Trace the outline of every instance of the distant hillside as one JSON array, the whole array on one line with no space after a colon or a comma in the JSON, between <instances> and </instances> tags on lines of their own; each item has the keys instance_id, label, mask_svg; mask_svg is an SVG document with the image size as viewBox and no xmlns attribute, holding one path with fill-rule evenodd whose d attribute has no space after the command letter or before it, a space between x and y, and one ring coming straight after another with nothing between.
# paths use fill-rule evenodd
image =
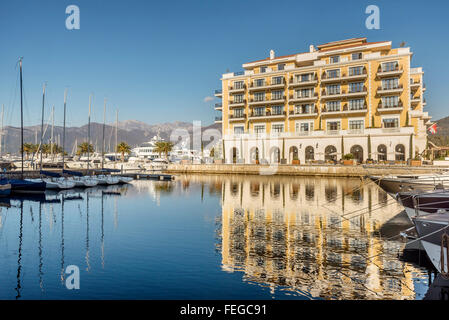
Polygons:
<instances>
[{"instance_id":1,"label":"distant hillside","mask_svg":"<svg viewBox=\"0 0 449 320\"><path fill-rule=\"evenodd\" d=\"M176 129L186 129L191 135L192 131L192 123L184 122L179 122L156 124L147 124L143 122L135 120L127 120L118 123L118 142L125 141L132 147L139 145L144 142L148 141L159 132L161 137L168 141L171 133ZM78 144L87 140L89 126L85 125L80 127L66 127L66 136L65 149L70 155L75 145L75 141ZM20 142L20 127L6 126L4 130L3 150L12 153L18 153ZM103 126L102 124L93 122L90 127L91 133L91 142L96 150L101 151ZM40 126L29 126L24 128L24 142L33 143L39 143L40 139ZM107 124L105 127L105 146L106 152L112 151L115 143L115 124ZM54 139L57 144L62 145L63 127L59 126L54 126ZM51 126L48 126L44 138L44 143L49 142L51 135ZM221 131L221 125L215 124L203 127L202 131L212 128Z\"/></svg>"},{"instance_id":2,"label":"distant hillside","mask_svg":"<svg viewBox=\"0 0 449 320\"><path fill-rule=\"evenodd\" d=\"M428 140L432 142L438 146L449 146L449 116L436 121L435 122L437 125L437 131L436 135L428 134Z\"/></svg>"}]
</instances>

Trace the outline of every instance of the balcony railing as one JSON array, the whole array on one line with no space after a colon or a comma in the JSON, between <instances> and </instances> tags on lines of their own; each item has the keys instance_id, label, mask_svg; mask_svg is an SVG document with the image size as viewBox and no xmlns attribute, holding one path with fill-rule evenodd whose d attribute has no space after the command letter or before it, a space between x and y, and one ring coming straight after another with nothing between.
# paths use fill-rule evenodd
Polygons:
<instances>
[{"instance_id":1,"label":"balcony railing","mask_svg":"<svg viewBox=\"0 0 449 320\"><path fill-rule=\"evenodd\" d=\"M361 72L357 71L354 71L357 69L349 69L348 76L348 77L352 77L365 76L367 75L367 71L366 67L363 67Z\"/></svg>"},{"instance_id":2,"label":"balcony railing","mask_svg":"<svg viewBox=\"0 0 449 320\"><path fill-rule=\"evenodd\" d=\"M239 119L243 120L246 119L246 114L230 114L229 117L232 121L232 119L236 120L234 119Z\"/></svg>"},{"instance_id":3,"label":"balcony railing","mask_svg":"<svg viewBox=\"0 0 449 320\"><path fill-rule=\"evenodd\" d=\"M292 115L304 115L304 116L317 114L318 112L318 108L315 106L311 107L309 107L308 110L303 110L300 108L295 108L295 109L290 111L289 114Z\"/></svg>"},{"instance_id":4,"label":"balcony railing","mask_svg":"<svg viewBox=\"0 0 449 320\"><path fill-rule=\"evenodd\" d=\"M294 94L289 96L289 100L293 101L291 102L297 101L301 101L314 100L318 98L318 93L316 92L312 92L312 93L301 95Z\"/></svg>"},{"instance_id":5,"label":"balcony railing","mask_svg":"<svg viewBox=\"0 0 449 320\"><path fill-rule=\"evenodd\" d=\"M228 89L230 91L241 91L246 89L246 84L242 84L244 85L239 85L229 86Z\"/></svg>"},{"instance_id":6,"label":"balcony railing","mask_svg":"<svg viewBox=\"0 0 449 320\"><path fill-rule=\"evenodd\" d=\"M401 100L399 100L397 104L383 105L382 101L379 102L378 107L378 111L379 109L384 110L400 108L403 108L403 104Z\"/></svg>"},{"instance_id":7,"label":"balcony railing","mask_svg":"<svg viewBox=\"0 0 449 320\"><path fill-rule=\"evenodd\" d=\"M220 89L216 89L218 90L215 90L214 94L217 96L222 95L222 90Z\"/></svg>"},{"instance_id":8,"label":"balcony railing","mask_svg":"<svg viewBox=\"0 0 449 320\"><path fill-rule=\"evenodd\" d=\"M259 113L253 112L251 113L250 117L265 117L274 116L284 116L286 115L286 111L278 112L267 111L263 113Z\"/></svg>"},{"instance_id":9,"label":"balcony railing","mask_svg":"<svg viewBox=\"0 0 449 320\"><path fill-rule=\"evenodd\" d=\"M403 72L403 67L398 65L397 65L393 68L384 68L380 66L378 67L377 71L377 75L380 76L385 76L389 75L398 74Z\"/></svg>"},{"instance_id":10,"label":"balcony railing","mask_svg":"<svg viewBox=\"0 0 449 320\"><path fill-rule=\"evenodd\" d=\"M222 103L215 103L215 104L214 108L217 109L222 109Z\"/></svg>"},{"instance_id":11,"label":"balcony railing","mask_svg":"<svg viewBox=\"0 0 449 320\"><path fill-rule=\"evenodd\" d=\"M231 101L229 102L229 106L231 107L237 105L244 105L246 103L246 99L241 99L243 100Z\"/></svg>"},{"instance_id":12,"label":"balcony railing","mask_svg":"<svg viewBox=\"0 0 449 320\"><path fill-rule=\"evenodd\" d=\"M215 116L215 122L222 121L222 116Z\"/></svg>"},{"instance_id":13,"label":"balcony railing","mask_svg":"<svg viewBox=\"0 0 449 320\"><path fill-rule=\"evenodd\" d=\"M383 86L377 90L377 94L386 94L395 92L399 92L403 90L403 85L401 84L397 84L399 85L391 86Z\"/></svg>"},{"instance_id":14,"label":"balcony railing","mask_svg":"<svg viewBox=\"0 0 449 320\"><path fill-rule=\"evenodd\" d=\"M259 83L255 82L255 81L250 84L249 89L249 90L268 89L266 88L277 87L281 87L285 85L285 79L283 78L279 79L281 80L273 81L269 82L265 80L263 82Z\"/></svg>"},{"instance_id":15,"label":"balcony railing","mask_svg":"<svg viewBox=\"0 0 449 320\"><path fill-rule=\"evenodd\" d=\"M309 80L302 80L301 77L297 78L298 77L291 77L289 83L290 86L295 86L306 85L315 84L318 82L318 78L316 74L313 74L313 76L311 76L307 79Z\"/></svg>"}]
</instances>

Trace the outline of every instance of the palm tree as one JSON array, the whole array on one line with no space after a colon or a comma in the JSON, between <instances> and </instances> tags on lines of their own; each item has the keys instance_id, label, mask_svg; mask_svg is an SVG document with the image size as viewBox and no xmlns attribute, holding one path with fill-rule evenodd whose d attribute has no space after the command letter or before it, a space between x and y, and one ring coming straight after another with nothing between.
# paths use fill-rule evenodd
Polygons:
<instances>
[{"instance_id":1,"label":"palm tree","mask_svg":"<svg viewBox=\"0 0 449 320\"><path fill-rule=\"evenodd\" d=\"M172 151L174 145L171 142L159 141L155 143L155 146L154 151L159 153L159 157L161 157L161 154L164 153L166 158L168 158L168 153Z\"/></svg>"},{"instance_id":2,"label":"palm tree","mask_svg":"<svg viewBox=\"0 0 449 320\"><path fill-rule=\"evenodd\" d=\"M26 157L27 160L29 156L29 154L33 152L33 144L29 143L24 143L21 149L20 148L20 152L21 152L25 153Z\"/></svg>"},{"instance_id":3,"label":"palm tree","mask_svg":"<svg viewBox=\"0 0 449 320\"><path fill-rule=\"evenodd\" d=\"M78 146L77 155L79 155L84 154L89 152L92 153L94 152L94 149L92 144L88 144L87 142L84 142L79 145Z\"/></svg>"},{"instance_id":4,"label":"palm tree","mask_svg":"<svg viewBox=\"0 0 449 320\"><path fill-rule=\"evenodd\" d=\"M121 158L123 163L124 161L124 157L125 153L128 154L131 152L131 149L129 145L125 142L120 142L117 146L116 152L122 153L121 154Z\"/></svg>"},{"instance_id":5,"label":"palm tree","mask_svg":"<svg viewBox=\"0 0 449 320\"><path fill-rule=\"evenodd\" d=\"M51 148L49 144L43 144L41 147L42 153L45 154L46 158L51 151Z\"/></svg>"}]
</instances>

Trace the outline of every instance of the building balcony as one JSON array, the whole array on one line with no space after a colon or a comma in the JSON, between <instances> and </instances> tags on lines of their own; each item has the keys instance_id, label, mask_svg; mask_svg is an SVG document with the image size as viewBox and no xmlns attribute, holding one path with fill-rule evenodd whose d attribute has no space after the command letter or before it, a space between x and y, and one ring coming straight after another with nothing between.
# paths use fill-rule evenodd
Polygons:
<instances>
[{"instance_id":1,"label":"building balcony","mask_svg":"<svg viewBox=\"0 0 449 320\"><path fill-rule=\"evenodd\" d=\"M269 100L266 98L263 100L261 100L251 99L248 104L251 105L258 105L275 104L284 104L285 100L285 97L283 96L280 98L276 97L275 99Z\"/></svg>"},{"instance_id":2,"label":"building balcony","mask_svg":"<svg viewBox=\"0 0 449 320\"><path fill-rule=\"evenodd\" d=\"M221 89L217 89L216 91L215 89L214 95L217 97L222 97L222 90Z\"/></svg>"},{"instance_id":3,"label":"building balcony","mask_svg":"<svg viewBox=\"0 0 449 320\"><path fill-rule=\"evenodd\" d=\"M246 88L246 84L241 85L243 86L229 86L228 89L229 93L232 94L236 93L240 93L244 92Z\"/></svg>"},{"instance_id":4,"label":"building balcony","mask_svg":"<svg viewBox=\"0 0 449 320\"><path fill-rule=\"evenodd\" d=\"M290 95L289 100L290 103L303 102L310 101L314 101L318 99L318 94L315 92L312 94L302 96L294 95Z\"/></svg>"},{"instance_id":5,"label":"building balcony","mask_svg":"<svg viewBox=\"0 0 449 320\"><path fill-rule=\"evenodd\" d=\"M328 135L340 135L340 130L327 130L324 132Z\"/></svg>"},{"instance_id":6,"label":"building balcony","mask_svg":"<svg viewBox=\"0 0 449 320\"><path fill-rule=\"evenodd\" d=\"M216 110L222 111L223 107L222 109L222 103L215 103L214 108Z\"/></svg>"},{"instance_id":7,"label":"building balcony","mask_svg":"<svg viewBox=\"0 0 449 320\"><path fill-rule=\"evenodd\" d=\"M292 118L314 118L318 116L318 114L316 111L312 112L297 112L293 110L292 109L289 113L289 117Z\"/></svg>"},{"instance_id":8,"label":"building balcony","mask_svg":"<svg viewBox=\"0 0 449 320\"><path fill-rule=\"evenodd\" d=\"M270 82L265 81L260 85L257 86L254 82L251 83L249 89L249 91L263 90L280 88L284 88L285 86L285 81L283 77L282 80L279 82L274 82L268 83Z\"/></svg>"},{"instance_id":9,"label":"building balcony","mask_svg":"<svg viewBox=\"0 0 449 320\"><path fill-rule=\"evenodd\" d=\"M379 102L377 110L380 113L398 113L402 112L403 108L403 105L401 101L398 101L400 102L396 105L383 106L382 103L383 102Z\"/></svg>"},{"instance_id":10,"label":"building balcony","mask_svg":"<svg viewBox=\"0 0 449 320\"><path fill-rule=\"evenodd\" d=\"M346 76L344 75L346 74L339 74L335 76L328 76L326 72L323 72L321 78L321 83L326 83L337 82L342 81L342 77Z\"/></svg>"},{"instance_id":11,"label":"building balcony","mask_svg":"<svg viewBox=\"0 0 449 320\"><path fill-rule=\"evenodd\" d=\"M357 129L350 129L346 130L346 133L349 135L353 135L364 134L364 130L363 128L359 128Z\"/></svg>"},{"instance_id":12,"label":"building balcony","mask_svg":"<svg viewBox=\"0 0 449 320\"><path fill-rule=\"evenodd\" d=\"M367 88L365 87L364 86L361 90L357 91L350 91L342 90L338 92L333 93L329 93L324 90L322 92L321 99L333 99L338 98L349 97L366 96L367 94Z\"/></svg>"},{"instance_id":13,"label":"building balcony","mask_svg":"<svg viewBox=\"0 0 449 320\"><path fill-rule=\"evenodd\" d=\"M420 103L421 101L421 97L419 96L414 96L416 97L411 97L410 101L411 105L416 105Z\"/></svg>"},{"instance_id":14,"label":"building balcony","mask_svg":"<svg viewBox=\"0 0 449 320\"><path fill-rule=\"evenodd\" d=\"M246 119L246 114L230 114L229 117L229 121L232 122L245 121Z\"/></svg>"},{"instance_id":15,"label":"building balcony","mask_svg":"<svg viewBox=\"0 0 449 320\"><path fill-rule=\"evenodd\" d=\"M403 69L402 66L396 66L395 68L391 69L384 69L379 66L378 70L377 71L377 76L380 77L386 77L391 76L400 75L403 73Z\"/></svg>"},{"instance_id":16,"label":"building balcony","mask_svg":"<svg viewBox=\"0 0 449 320\"><path fill-rule=\"evenodd\" d=\"M401 84L397 85L399 86L393 87L383 87L378 89L377 91L377 95L391 94L396 93L401 93L403 90L403 85Z\"/></svg>"},{"instance_id":17,"label":"building balcony","mask_svg":"<svg viewBox=\"0 0 449 320\"><path fill-rule=\"evenodd\" d=\"M229 106L230 108L237 107L244 107L246 103L246 99L242 99L244 100L234 101L229 101Z\"/></svg>"},{"instance_id":18,"label":"building balcony","mask_svg":"<svg viewBox=\"0 0 449 320\"><path fill-rule=\"evenodd\" d=\"M308 86L316 85L318 84L318 80L316 74L314 76L309 79L311 80L306 81L302 81L293 77L292 76L289 82L289 87L293 87Z\"/></svg>"},{"instance_id":19,"label":"building balcony","mask_svg":"<svg viewBox=\"0 0 449 320\"><path fill-rule=\"evenodd\" d=\"M411 80L410 83L410 88L413 89L417 89L421 86L421 82L418 80L419 81L415 81Z\"/></svg>"},{"instance_id":20,"label":"building balcony","mask_svg":"<svg viewBox=\"0 0 449 320\"><path fill-rule=\"evenodd\" d=\"M222 123L222 116L216 116L214 122L215 123Z\"/></svg>"},{"instance_id":21,"label":"building balcony","mask_svg":"<svg viewBox=\"0 0 449 320\"><path fill-rule=\"evenodd\" d=\"M279 118L281 119L285 118L286 112L284 111L277 113L273 113L269 111L267 111L263 113L256 113L252 112L249 117L250 120L267 119L275 119Z\"/></svg>"},{"instance_id":22,"label":"building balcony","mask_svg":"<svg viewBox=\"0 0 449 320\"><path fill-rule=\"evenodd\" d=\"M324 107L321 111L322 117L331 116L354 115L363 115L367 113L367 107L366 103L363 107L350 107L346 104L339 109L327 109L327 107Z\"/></svg>"},{"instance_id":23,"label":"building balcony","mask_svg":"<svg viewBox=\"0 0 449 320\"><path fill-rule=\"evenodd\" d=\"M367 78L367 71L366 67L363 67L362 72L357 72L351 71L347 74L349 75L344 74L341 79L344 80L354 80L363 79Z\"/></svg>"}]
</instances>

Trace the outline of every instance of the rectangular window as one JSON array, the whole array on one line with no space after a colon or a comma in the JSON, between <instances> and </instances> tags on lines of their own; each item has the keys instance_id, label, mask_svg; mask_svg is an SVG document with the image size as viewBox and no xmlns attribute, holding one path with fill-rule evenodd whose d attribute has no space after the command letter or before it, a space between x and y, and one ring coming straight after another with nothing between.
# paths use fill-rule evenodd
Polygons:
<instances>
[{"instance_id":1,"label":"rectangular window","mask_svg":"<svg viewBox=\"0 0 449 320\"><path fill-rule=\"evenodd\" d=\"M310 104L304 104L302 105L296 105L295 108L295 113L300 114L307 114L312 113L312 105Z\"/></svg>"},{"instance_id":2,"label":"rectangular window","mask_svg":"<svg viewBox=\"0 0 449 320\"><path fill-rule=\"evenodd\" d=\"M330 95L340 94L340 84L336 84L334 85L328 85L327 88L327 94Z\"/></svg>"},{"instance_id":3,"label":"rectangular window","mask_svg":"<svg viewBox=\"0 0 449 320\"><path fill-rule=\"evenodd\" d=\"M383 79L382 82L382 89L385 90L397 89L399 86L399 78L391 78L387 79Z\"/></svg>"},{"instance_id":4,"label":"rectangular window","mask_svg":"<svg viewBox=\"0 0 449 320\"><path fill-rule=\"evenodd\" d=\"M244 132L244 127L240 126L238 127L234 127L234 134L243 134Z\"/></svg>"},{"instance_id":5,"label":"rectangular window","mask_svg":"<svg viewBox=\"0 0 449 320\"><path fill-rule=\"evenodd\" d=\"M385 118L387 119L383 119L383 122L384 128L398 128L399 126L399 119L397 118Z\"/></svg>"},{"instance_id":6,"label":"rectangular window","mask_svg":"<svg viewBox=\"0 0 449 320\"><path fill-rule=\"evenodd\" d=\"M273 106L272 109L272 115L282 115L284 110L284 106Z\"/></svg>"},{"instance_id":7,"label":"rectangular window","mask_svg":"<svg viewBox=\"0 0 449 320\"><path fill-rule=\"evenodd\" d=\"M349 129L352 130L360 130L364 128L364 120L350 120L349 123Z\"/></svg>"},{"instance_id":8,"label":"rectangular window","mask_svg":"<svg viewBox=\"0 0 449 320\"><path fill-rule=\"evenodd\" d=\"M265 133L265 126L263 125L255 125L254 127L254 131L256 134Z\"/></svg>"},{"instance_id":9,"label":"rectangular window","mask_svg":"<svg viewBox=\"0 0 449 320\"><path fill-rule=\"evenodd\" d=\"M336 70L328 70L327 73L327 78L339 78L340 76L340 70L338 69L334 69Z\"/></svg>"},{"instance_id":10,"label":"rectangular window","mask_svg":"<svg viewBox=\"0 0 449 320\"><path fill-rule=\"evenodd\" d=\"M254 95L254 100L257 101L264 101L265 99L265 93L263 92L256 92Z\"/></svg>"},{"instance_id":11,"label":"rectangular window","mask_svg":"<svg viewBox=\"0 0 449 320\"><path fill-rule=\"evenodd\" d=\"M283 77L281 76L277 77L273 77L272 80L272 85L284 84L283 83Z\"/></svg>"},{"instance_id":12,"label":"rectangular window","mask_svg":"<svg viewBox=\"0 0 449 320\"><path fill-rule=\"evenodd\" d=\"M312 97L312 91L314 89L307 88L309 89L302 89L296 90L296 98L307 98Z\"/></svg>"},{"instance_id":13,"label":"rectangular window","mask_svg":"<svg viewBox=\"0 0 449 320\"><path fill-rule=\"evenodd\" d=\"M358 60L362 59L362 53L360 52L356 53L352 53L351 58L353 60Z\"/></svg>"},{"instance_id":14,"label":"rectangular window","mask_svg":"<svg viewBox=\"0 0 449 320\"><path fill-rule=\"evenodd\" d=\"M284 70L285 68L285 64L278 64L278 70Z\"/></svg>"},{"instance_id":15,"label":"rectangular window","mask_svg":"<svg viewBox=\"0 0 449 320\"><path fill-rule=\"evenodd\" d=\"M365 105L364 107L365 102L364 99L352 99L348 101L349 106L349 110L360 110L365 109Z\"/></svg>"},{"instance_id":16,"label":"rectangular window","mask_svg":"<svg viewBox=\"0 0 449 320\"><path fill-rule=\"evenodd\" d=\"M357 66L359 67L350 67L349 70L349 76L351 76L362 75L363 71L363 67L361 66Z\"/></svg>"},{"instance_id":17,"label":"rectangular window","mask_svg":"<svg viewBox=\"0 0 449 320\"><path fill-rule=\"evenodd\" d=\"M340 111L340 101L329 101L328 103L327 101L326 107L328 112L333 112Z\"/></svg>"},{"instance_id":18,"label":"rectangular window","mask_svg":"<svg viewBox=\"0 0 449 320\"><path fill-rule=\"evenodd\" d=\"M278 133L283 132L284 132L284 125L282 124L273 124L272 127L272 132Z\"/></svg>"},{"instance_id":19,"label":"rectangular window","mask_svg":"<svg viewBox=\"0 0 449 320\"><path fill-rule=\"evenodd\" d=\"M254 86L256 87L260 87L265 86L265 80L263 79L258 79L254 80Z\"/></svg>"},{"instance_id":20,"label":"rectangular window","mask_svg":"<svg viewBox=\"0 0 449 320\"><path fill-rule=\"evenodd\" d=\"M303 74L299 76L300 78L300 82L307 82L312 80L312 74Z\"/></svg>"},{"instance_id":21,"label":"rectangular window","mask_svg":"<svg viewBox=\"0 0 449 320\"><path fill-rule=\"evenodd\" d=\"M236 108L238 109L234 109L234 117L236 118L240 118L244 116L244 108Z\"/></svg>"},{"instance_id":22,"label":"rectangular window","mask_svg":"<svg viewBox=\"0 0 449 320\"><path fill-rule=\"evenodd\" d=\"M398 62L396 61L392 61L394 62L387 62L382 64L382 72L386 72L397 71L399 68Z\"/></svg>"},{"instance_id":23,"label":"rectangular window","mask_svg":"<svg viewBox=\"0 0 449 320\"><path fill-rule=\"evenodd\" d=\"M364 91L364 83L362 82L356 82L354 83L350 83L349 86L349 92L351 93L360 92Z\"/></svg>"},{"instance_id":24,"label":"rectangular window","mask_svg":"<svg viewBox=\"0 0 449 320\"><path fill-rule=\"evenodd\" d=\"M234 84L234 89L243 89L244 87L244 81L235 81Z\"/></svg>"},{"instance_id":25,"label":"rectangular window","mask_svg":"<svg viewBox=\"0 0 449 320\"><path fill-rule=\"evenodd\" d=\"M335 131L340 130L340 121L329 121L331 122L327 122L327 130L330 131Z\"/></svg>"},{"instance_id":26,"label":"rectangular window","mask_svg":"<svg viewBox=\"0 0 449 320\"><path fill-rule=\"evenodd\" d=\"M272 100L282 100L283 98L283 91L281 90L277 90L279 91L272 91Z\"/></svg>"},{"instance_id":27,"label":"rectangular window","mask_svg":"<svg viewBox=\"0 0 449 320\"><path fill-rule=\"evenodd\" d=\"M258 107L254 108L254 115L257 116L264 116L266 115L265 111L265 107Z\"/></svg>"},{"instance_id":28,"label":"rectangular window","mask_svg":"<svg viewBox=\"0 0 449 320\"><path fill-rule=\"evenodd\" d=\"M234 103L242 103L244 99L244 95L242 94L238 94L240 95L234 95Z\"/></svg>"},{"instance_id":29,"label":"rectangular window","mask_svg":"<svg viewBox=\"0 0 449 320\"><path fill-rule=\"evenodd\" d=\"M331 56L330 59L330 63L339 63L340 61L340 56Z\"/></svg>"},{"instance_id":30,"label":"rectangular window","mask_svg":"<svg viewBox=\"0 0 449 320\"><path fill-rule=\"evenodd\" d=\"M260 71L261 73L265 73L267 71L267 67L265 66L261 67L260 66Z\"/></svg>"},{"instance_id":31,"label":"rectangular window","mask_svg":"<svg viewBox=\"0 0 449 320\"><path fill-rule=\"evenodd\" d=\"M386 97L382 97L382 104L383 108L391 108L398 107L399 105L399 97L397 96L388 96Z\"/></svg>"}]
</instances>

